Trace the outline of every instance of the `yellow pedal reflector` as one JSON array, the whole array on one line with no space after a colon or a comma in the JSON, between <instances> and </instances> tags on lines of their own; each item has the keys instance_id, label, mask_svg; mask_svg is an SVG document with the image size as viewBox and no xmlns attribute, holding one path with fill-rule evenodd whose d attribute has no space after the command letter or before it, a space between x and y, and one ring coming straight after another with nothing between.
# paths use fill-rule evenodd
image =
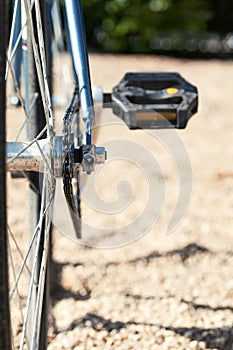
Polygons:
<instances>
[{"instance_id":1,"label":"yellow pedal reflector","mask_svg":"<svg viewBox=\"0 0 233 350\"><path fill-rule=\"evenodd\" d=\"M172 88L167 88L166 90L167 94L172 95L177 94L179 91L179 89L171 87Z\"/></svg>"}]
</instances>

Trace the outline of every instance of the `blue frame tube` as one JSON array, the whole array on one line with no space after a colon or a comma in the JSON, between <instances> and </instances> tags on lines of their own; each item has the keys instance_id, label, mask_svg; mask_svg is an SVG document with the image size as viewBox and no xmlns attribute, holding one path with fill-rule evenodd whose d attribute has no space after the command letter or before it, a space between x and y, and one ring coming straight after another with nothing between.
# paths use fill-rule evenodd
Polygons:
<instances>
[{"instance_id":1,"label":"blue frame tube","mask_svg":"<svg viewBox=\"0 0 233 350\"><path fill-rule=\"evenodd\" d=\"M21 74L22 53L21 41L20 39L20 42L16 50L14 58L14 66L15 76L18 86L20 86ZM15 25L13 37L12 47L14 47L18 38L21 28L21 4L20 0L19 0L17 4L16 16L16 20ZM15 93L16 91L15 84L13 82L13 89ZM13 3L13 9L16 3L16 0Z\"/></svg>"},{"instance_id":2,"label":"blue frame tube","mask_svg":"<svg viewBox=\"0 0 233 350\"><path fill-rule=\"evenodd\" d=\"M80 102L83 115L83 119L86 124L86 144L91 145L91 125L94 118L93 100L92 96L91 87L89 66L87 49L85 29L82 8L81 0L65 0L65 5L67 18L67 22L74 65L75 70L78 77L79 88L80 94Z\"/></svg>"}]
</instances>

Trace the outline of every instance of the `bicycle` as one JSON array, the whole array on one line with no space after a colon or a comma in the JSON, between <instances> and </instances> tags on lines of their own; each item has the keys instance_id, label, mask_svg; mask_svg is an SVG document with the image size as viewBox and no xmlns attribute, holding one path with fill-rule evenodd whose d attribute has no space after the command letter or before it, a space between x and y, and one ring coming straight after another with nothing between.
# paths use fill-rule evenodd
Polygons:
<instances>
[{"instance_id":1,"label":"bicycle","mask_svg":"<svg viewBox=\"0 0 233 350\"><path fill-rule=\"evenodd\" d=\"M106 157L106 150L93 144L92 131L95 118L95 112L92 93L81 0L64 0L67 22L66 31L74 73L74 84L73 95L63 119L63 135L59 136L55 133L53 105L52 100L51 8L56 2L32 0L15 0L8 45L7 44L7 8L5 0L0 0L0 20L3 41L0 50L0 117L1 122L0 161L1 165L0 178L1 185L0 194L0 233L1 284L0 293L0 349L10 349L14 347L36 349L45 349L47 345L51 248L51 233L54 198L57 178L62 178L64 194L77 238L80 239L82 226L79 182L80 172L91 174L95 169L96 164L104 164ZM128 73L113 89L112 93L101 94L104 107L111 107L114 114L124 121L131 130L139 128L184 128L188 120L197 110L197 89L185 81L178 73ZM13 177L24 177L29 185L30 207L30 233L27 251L23 253L19 248L11 228L7 225L6 214L6 171L11 172ZM12 76L19 109L24 112L24 120L14 141L6 143L5 139L6 117L6 77ZM20 44L22 53L23 76L19 87L18 66L13 61ZM13 306L14 298L18 298L21 327L17 324L13 325L14 310ZM11 251L12 246L18 251L20 261L14 269ZM20 7L21 13L21 25L16 36L17 18ZM80 128L81 118L86 128L83 134ZM21 240L24 246L25 238ZM8 268L8 258L10 263Z\"/></svg>"}]
</instances>

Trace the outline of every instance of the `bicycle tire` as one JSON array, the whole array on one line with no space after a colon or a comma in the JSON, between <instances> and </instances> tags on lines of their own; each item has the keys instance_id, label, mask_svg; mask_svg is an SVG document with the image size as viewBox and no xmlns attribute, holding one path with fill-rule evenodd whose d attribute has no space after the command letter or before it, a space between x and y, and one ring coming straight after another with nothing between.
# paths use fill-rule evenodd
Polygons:
<instances>
[{"instance_id":1,"label":"bicycle tire","mask_svg":"<svg viewBox=\"0 0 233 350\"><path fill-rule=\"evenodd\" d=\"M26 348L42 350L47 348L47 333L48 315L50 294L49 287L49 270L51 255L51 241L50 237L51 231L51 212L53 202L50 198L45 184L41 190L41 183L53 181L46 172L42 178L36 173L25 173L26 177L29 181L30 235L28 241L33 241L32 247L29 245L26 255L30 256L28 265L30 272L30 281L27 283L28 291L22 302L26 304L26 312L23 308L19 311L25 318L21 321L23 324L21 332L22 336L16 340L16 346L22 349ZM17 91L18 97L22 105L21 110L25 107L28 126L26 133L28 139L35 139L39 133L43 130L48 122L45 116L49 109L49 100L47 94L45 100L44 95L50 90L51 94L52 79L51 68L51 46L48 42L49 36L46 32L46 4L49 0L41 0L37 3L40 15L36 14L35 9L36 4L31 8L27 8L27 32L27 41L24 45L23 49L27 51L27 57L25 74L28 76L23 81L25 85L24 91L28 91L27 98L22 99L21 92L23 89ZM43 27L44 50L46 57L46 76L42 77L44 83L41 85L40 80L41 78L36 61L35 44L39 47L39 35L41 38L41 33L37 33L37 28ZM12 311L12 307L8 308L1 321L1 325L4 322L6 330L0 328L0 332L9 334L7 342L1 349L11 349L10 342L14 343L14 339L16 333L10 321ZM5 232L5 245L1 243L1 247L6 254L1 254L1 258L7 262L7 244L12 238L8 228L8 239L6 229L6 210L0 213L5 217L5 220L1 220L0 232ZM1 62L1 84L4 85L4 90L1 89L1 97L5 104L6 98L4 77L5 75L5 65L6 50L5 46L0 58L5 57ZM1 158L1 165L5 158L5 138L1 137ZM1 10L0 12L4 19L0 23L3 24L7 17L7 11L3 6L4 0L1 0ZM2 167L4 175L1 179L2 187L6 193L6 187L4 181L6 168ZM6 297L5 307L12 304L8 299L8 291L5 291ZM8 51L8 70L13 70L10 60ZM40 63L43 69L43 53L39 52L40 58ZM1 110L0 118L6 120L5 112ZM44 134L40 136L40 139L46 137L46 129ZM5 280L10 280L10 277L5 273ZM16 288L14 284L17 291L20 281L16 281ZM1 193L1 201L4 201L5 196ZM49 88L47 91L45 84L49 82ZM6 208L5 202L0 206ZM37 27L40 18L42 23ZM1 136L6 131L1 130ZM52 166L51 158L48 164ZM25 273L22 271L20 277ZM2 110L4 105L1 102ZM7 286L8 282L3 284ZM25 269L26 264L22 267ZM18 294L16 297L21 298ZM35 99L35 103L31 102ZM13 283L9 281L9 285ZM27 119L30 115L30 120Z\"/></svg>"},{"instance_id":2,"label":"bicycle tire","mask_svg":"<svg viewBox=\"0 0 233 350\"><path fill-rule=\"evenodd\" d=\"M0 14L1 34L0 57L0 126L1 124L0 133L0 208L0 262L1 266L0 273L0 301L1 299L0 308L0 350L11 349L11 342L10 321L9 312L8 289L8 262L7 239L6 203L6 173L5 150L5 130L6 126L5 121L5 102L6 92L4 75L5 77L5 62L7 26L6 15L7 10L6 7L6 1L0 0L0 7L1 9Z\"/></svg>"}]
</instances>

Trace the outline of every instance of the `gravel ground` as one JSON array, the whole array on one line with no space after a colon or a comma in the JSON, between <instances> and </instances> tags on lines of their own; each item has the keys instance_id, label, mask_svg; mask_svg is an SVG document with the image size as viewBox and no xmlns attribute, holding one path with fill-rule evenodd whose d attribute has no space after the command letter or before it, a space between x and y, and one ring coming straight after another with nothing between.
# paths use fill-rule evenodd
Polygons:
<instances>
[{"instance_id":1,"label":"gravel ground","mask_svg":"<svg viewBox=\"0 0 233 350\"><path fill-rule=\"evenodd\" d=\"M233 91L232 86L233 62L212 60L206 61L192 61L143 56L134 57L102 55L92 54L91 59L91 67L94 84L102 85L107 92L116 84L126 71L178 71L188 80L198 87L200 99L199 113L189 123L188 128L179 133L191 160L193 179L193 188L191 201L183 221L172 234L165 234L172 208L176 200L176 191L177 183L169 170L166 178L167 194L162 214L156 224L146 235L132 243L116 249L96 249L82 246L75 243L56 230L54 236L54 254L56 277L56 285L53 305L48 349L73 349L77 350L92 349L141 349L150 350L164 349L191 350L206 349L233 350L233 261L232 214L233 210L232 127ZM104 188L111 189L111 178ZM18 231L23 226L19 222ZM23 198L18 198L19 205Z\"/></svg>"}]
</instances>

